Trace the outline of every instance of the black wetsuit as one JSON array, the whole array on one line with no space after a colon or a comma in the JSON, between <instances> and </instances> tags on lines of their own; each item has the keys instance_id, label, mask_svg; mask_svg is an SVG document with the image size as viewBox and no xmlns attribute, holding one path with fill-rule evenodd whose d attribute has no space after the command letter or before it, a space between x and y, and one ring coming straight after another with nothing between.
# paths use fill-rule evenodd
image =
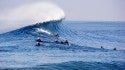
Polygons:
<instances>
[{"instance_id":1,"label":"black wetsuit","mask_svg":"<svg viewBox=\"0 0 125 70\"><path fill-rule=\"evenodd\" d=\"M36 46L40 46L41 45L40 42L42 42L41 39L36 39Z\"/></svg>"},{"instance_id":2,"label":"black wetsuit","mask_svg":"<svg viewBox=\"0 0 125 70\"><path fill-rule=\"evenodd\" d=\"M59 37L59 34L54 35L57 37Z\"/></svg>"},{"instance_id":3,"label":"black wetsuit","mask_svg":"<svg viewBox=\"0 0 125 70\"><path fill-rule=\"evenodd\" d=\"M60 42L57 40L53 42L55 42L55 43L59 44Z\"/></svg>"},{"instance_id":4,"label":"black wetsuit","mask_svg":"<svg viewBox=\"0 0 125 70\"><path fill-rule=\"evenodd\" d=\"M36 45L36 46L40 46L41 45L39 41Z\"/></svg>"},{"instance_id":5,"label":"black wetsuit","mask_svg":"<svg viewBox=\"0 0 125 70\"><path fill-rule=\"evenodd\" d=\"M67 39L64 43L67 45L69 45L69 43Z\"/></svg>"},{"instance_id":6,"label":"black wetsuit","mask_svg":"<svg viewBox=\"0 0 125 70\"><path fill-rule=\"evenodd\" d=\"M113 50L117 50L115 47Z\"/></svg>"},{"instance_id":7,"label":"black wetsuit","mask_svg":"<svg viewBox=\"0 0 125 70\"><path fill-rule=\"evenodd\" d=\"M42 42L41 39L36 39L36 42Z\"/></svg>"},{"instance_id":8,"label":"black wetsuit","mask_svg":"<svg viewBox=\"0 0 125 70\"><path fill-rule=\"evenodd\" d=\"M64 42L62 41L59 43L64 44Z\"/></svg>"}]
</instances>

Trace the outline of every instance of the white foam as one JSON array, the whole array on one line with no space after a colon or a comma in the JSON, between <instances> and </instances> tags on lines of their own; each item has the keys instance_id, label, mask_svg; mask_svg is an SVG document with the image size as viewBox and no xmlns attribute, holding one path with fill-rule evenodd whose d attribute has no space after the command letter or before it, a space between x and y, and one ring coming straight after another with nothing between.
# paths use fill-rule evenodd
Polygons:
<instances>
[{"instance_id":1,"label":"white foam","mask_svg":"<svg viewBox=\"0 0 125 70\"><path fill-rule=\"evenodd\" d=\"M47 30L41 28L37 28L37 31L40 32L41 32L51 35L52 33Z\"/></svg>"},{"instance_id":2,"label":"white foam","mask_svg":"<svg viewBox=\"0 0 125 70\"><path fill-rule=\"evenodd\" d=\"M37 2L39 3L35 3L23 5L15 8L5 13L0 13L0 33L4 33L9 31L18 29L22 27L23 27L37 23L41 22L41 23L43 22L55 20L59 20L65 17L65 15L62 9L57 6L54 4L46 2Z\"/></svg>"}]
</instances>

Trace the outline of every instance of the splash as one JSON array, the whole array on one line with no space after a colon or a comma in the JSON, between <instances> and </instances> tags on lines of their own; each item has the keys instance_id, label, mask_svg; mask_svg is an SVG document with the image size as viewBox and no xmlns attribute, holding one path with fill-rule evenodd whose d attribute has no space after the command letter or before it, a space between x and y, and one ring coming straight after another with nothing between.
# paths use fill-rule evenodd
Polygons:
<instances>
[{"instance_id":1,"label":"splash","mask_svg":"<svg viewBox=\"0 0 125 70\"><path fill-rule=\"evenodd\" d=\"M37 28L37 32L40 32L45 33L51 35L52 33L47 30L41 28Z\"/></svg>"},{"instance_id":2,"label":"splash","mask_svg":"<svg viewBox=\"0 0 125 70\"><path fill-rule=\"evenodd\" d=\"M65 18L65 14L64 14L63 10L56 5L52 3L44 2L38 2L40 3L35 3L23 5L11 10L8 12L0 14L1 18L0 16L0 33L4 33L9 31L14 30L27 26L32 25L36 23L40 23L56 20L60 20L64 18Z\"/></svg>"}]
</instances>

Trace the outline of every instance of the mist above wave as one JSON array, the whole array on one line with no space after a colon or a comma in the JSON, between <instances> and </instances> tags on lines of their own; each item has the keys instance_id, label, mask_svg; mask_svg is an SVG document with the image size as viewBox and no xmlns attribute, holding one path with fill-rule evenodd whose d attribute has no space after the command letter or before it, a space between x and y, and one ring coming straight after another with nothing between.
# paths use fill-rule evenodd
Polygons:
<instances>
[{"instance_id":1,"label":"mist above wave","mask_svg":"<svg viewBox=\"0 0 125 70\"><path fill-rule=\"evenodd\" d=\"M3 33L18 29L26 26L32 25L37 23L41 23L54 20L60 20L64 18L65 16L65 14L61 8L60 8L56 5L52 3L44 2L37 2L39 3L26 4L15 8L10 10L10 11L0 14L1 15L0 20L0 34Z\"/></svg>"}]
</instances>

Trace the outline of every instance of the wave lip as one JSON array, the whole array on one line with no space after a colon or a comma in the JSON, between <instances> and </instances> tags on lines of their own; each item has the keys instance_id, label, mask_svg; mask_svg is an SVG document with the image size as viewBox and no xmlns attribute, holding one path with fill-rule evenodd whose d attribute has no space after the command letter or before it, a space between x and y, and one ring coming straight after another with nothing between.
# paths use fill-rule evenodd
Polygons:
<instances>
[{"instance_id":1,"label":"wave lip","mask_svg":"<svg viewBox=\"0 0 125 70\"><path fill-rule=\"evenodd\" d=\"M32 25L38 23L42 23L50 21L61 20L64 18L65 18L65 14L63 10L54 4L45 2L38 2L40 3L35 3L23 5L9 11L10 12L0 14L1 15L0 20L1 24L0 25L1 26L0 29L0 34L3 33L18 29L26 26Z\"/></svg>"}]
</instances>

